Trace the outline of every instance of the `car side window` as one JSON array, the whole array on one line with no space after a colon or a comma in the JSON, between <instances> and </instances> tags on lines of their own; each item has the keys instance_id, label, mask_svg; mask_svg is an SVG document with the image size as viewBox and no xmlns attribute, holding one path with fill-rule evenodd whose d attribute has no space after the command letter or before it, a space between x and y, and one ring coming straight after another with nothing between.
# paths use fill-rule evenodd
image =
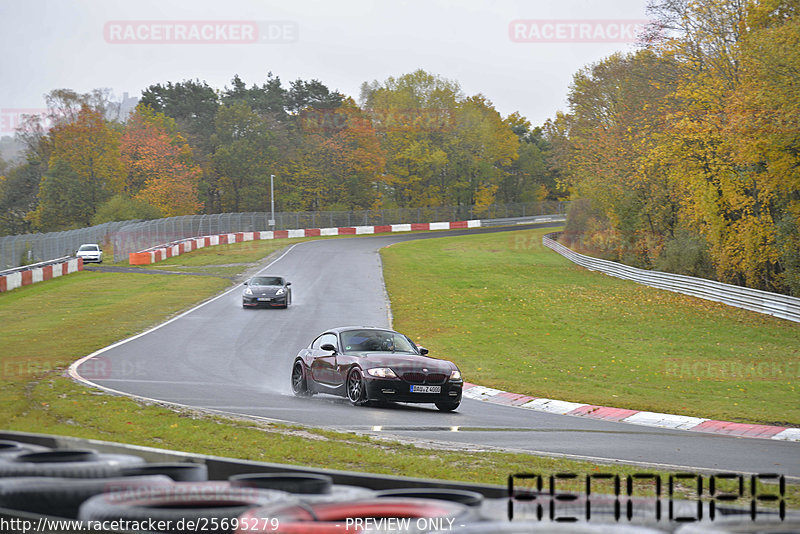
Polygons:
<instances>
[{"instance_id":1,"label":"car side window","mask_svg":"<svg viewBox=\"0 0 800 534\"><path fill-rule=\"evenodd\" d=\"M337 347L338 347L337 339L335 334L327 333L318 337L312 344L311 348L319 350L322 345L329 343Z\"/></svg>"}]
</instances>

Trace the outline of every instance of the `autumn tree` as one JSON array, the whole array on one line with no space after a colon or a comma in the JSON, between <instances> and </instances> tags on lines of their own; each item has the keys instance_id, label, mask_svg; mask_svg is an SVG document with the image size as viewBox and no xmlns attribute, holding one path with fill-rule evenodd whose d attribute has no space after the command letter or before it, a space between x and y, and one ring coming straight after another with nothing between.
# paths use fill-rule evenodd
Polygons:
<instances>
[{"instance_id":1,"label":"autumn tree","mask_svg":"<svg viewBox=\"0 0 800 534\"><path fill-rule=\"evenodd\" d=\"M384 205L409 206L437 206L446 204L448 199L446 168L448 156L444 148L445 138L453 130L456 102L461 96L460 86L454 82L419 70L397 78L391 77L382 83L362 86L362 103L381 139L382 145L387 154L386 169L386 187L382 193Z\"/></svg>"},{"instance_id":2,"label":"autumn tree","mask_svg":"<svg viewBox=\"0 0 800 534\"><path fill-rule=\"evenodd\" d=\"M102 204L97 210L92 219L92 224L97 225L109 222L116 221L149 220L162 218L162 212L156 207L144 201L133 199L124 193L118 193Z\"/></svg>"},{"instance_id":3,"label":"autumn tree","mask_svg":"<svg viewBox=\"0 0 800 534\"><path fill-rule=\"evenodd\" d=\"M303 151L294 169L301 172L299 185L303 188L302 199L304 209L314 210L323 209L369 209L380 206L380 187L384 179L383 172L386 163L385 156L373 124L368 115L358 108L352 99L346 99L334 108L307 107L302 111L299 123L302 134Z\"/></svg>"},{"instance_id":4,"label":"autumn tree","mask_svg":"<svg viewBox=\"0 0 800 534\"><path fill-rule=\"evenodd\" d=\"M237 74L231 81L232 86L224 90L221 95L221 103L229 106L235 103L244 103L254 112L262 116L270 116L277 121L281 121L287 118L286 106L287 102L287 91L283 88L279 77L274 77L270 71L265 82L260 86L253 84L249 89Z\"/></svg>"},{"instance_id":5,"label":"autumn tree","mask_svg":"<svg viewBox=\"0 0 800 534\"><path fill-rule=\"evenodd\" d=\"M570 113L560 118L568 139L567 143L562 139L558 148L563 170L562 179L574 196L588 198L607 216L606 235L602 236L602 251L641 267L651 267L660 253L664 239L674 231L676 207L664 169L649 159L656 144L656 137L664 127L665 107L671 94L675 69L671 61L649 51L641 51L633 54L615 54L578 72L574 77L569 96ZM601 231L596 227L588 233Z\"/></svg>"},{"instance_id":6,"label":"autumn tree","mask_svg":"<svg viewBox=\"0 0 800 534\"><path fill-rule=\"evenodd\" d=\"M206 83L198 80L186 80L182 82L151 85L143 91L139 103L147 106L156 112L160 112L175 120L179 130L186 137L189 144L193 147L200 162L204 163L213 150L210 137L213 132L214 119L220 104L217 92Z\"/></svg>"},{"instance_id":7,"label":"autumn tree","mask_svg":"<svg viewBox=\"0 0 800 534\"><path fill-rule=\"evenodd\" d=\"M37 196L41 179L41 173L39 169L41 163L37 161L30 161L7 170L4 175L0 176L0 235L10 235L30 233L33 229L31 223L28 219L28 214L35 210L38 202Z\"/></svg>"},{"instance_id":8,"label":"autumn tree","mask_svg":"<svg viewBox=\"0 0 800 534\"><path fill-rule=\"evenodd\" d=\"M232 212L249 211L265 211L269 201L269 187L270 175L275 173L280 155L275 142L277 135L270 127L270 121L256 113L245 102L235 102L229 106L221 106L214 120L215 134L211 137L215 147L212 159L213 168L219 177L218 187L223 210Z\"/></svg>"},{"instance_id":9,"label":"autumn tree","mask_svg":"<svg viewBox=\"0 0 800 534\"><path fill-rule=\"evenodd\" d=\"M198 197L198 185L201 173L200 168L194 164L192 150L178 131L174 120L140 103L130 117L121 138L121 158L126 170L125 191L133 199L144 202L157 208L164 217L198 213L202 206Z\"/></svg>"},{"instance_id":10,"label":"autumn tree","mask_svg":"<svg viewBox=\"0 0 800 534\"><path fill-rule=\"evenodd\" d=\"M798 53L796 45L796 3L767 0L762 2L707 0L701 2L662 5L658 15L668 23L676 22L672 36L656 48L680 59L681 73L675 95L670 127L662 142L661 160L668 161L671 178L681 189L682 212L695 230L708 242L717 277L721 280L769 290L783 290L783 273L787 263L778 241L779 228L786 229L784 245L791 246L795 218L784 219L789 200L798 189L791 184L797 149L796 104L798 97L796 68Z\"/></svg>"},{"instance_id":11,"label":"autumn tree","mask_svg":"<svg viewBox=\"0 0 800 534\"><path fill-rule=\"evenodd\" d=\"M591 199L591 216L578 217L595 226L586 229L590 242L605 231L616 258L638 265L672 269L689 274L708 273L721 280L774 291L798 292L800 285L800 242L798 164L798 79L800 40L797 19L798 3L792 0L658 0L649 7L654 21L644 48L632 54L614 55L577 73L569 94L570 111L545 125L545 133L552 146L548 162L557 166L573 196ZM595 223L597 212L603 213L605 228Z\"/></svg>"},{"instance_id":12,"label":"autumn tree","mask_svg":"<svg viewBox=\"0 0 800 534\"><path fill-rule=\"evenodd\" d=\"M315 79L308 81L298 79L290 83L290 90L286 93L285 110L293 114L308 108L319 109L335 109L342 105L346 98L342 94L337 91L332 91L320 81Z\"/></svg>"},{"instance_id":13,"label":"autumn tree","mask_svg":"<svg viewBox=\"0 0 800 534\"><path fill-rule=\"evenodd\" d=\"M99 111L83 106L74 121L55 125L48 134L52 144L52 150L48 163L48 170L42 178L39 188L39 202L37 210L29 215L37 229L47 230L63 227L76 227L89 226L98 207L115 193L122 191L124 184L124 171L119 152L119 132L107 124Z\"/></svg>"},{"instance_id":14,"label":"autumn tree","mask_svg":"<svg viewBox=\"0 0 800 534\"><path fill-rule=\"evenodd\" d=\"M35 226L42 231L51 231L90 226L98 206L92 204L84 190L84 182L68 163L58 158L52 158L47 171L44 175L38 193L39 205L38 209L30 214Z\"/></svg>"},{"instance_id":15,"label":"autumn tree","mask_svg":"<svg viewBox=\"0 0 800 534\"><path fill-rule=\"evenodd\" d=\"M735 258L736 270L742 273L750 285L774 290L785 288L800 295L800 149L800 122L800 83L800 21L797 2L772 1L754 5L748 12L747 24L752 30L741 41L741 66L739 82L728 99L729 118L723 130L725 143L731 153L731 163L740 176L742 187L734 201L743 204L742 217L730 224L730 237L739 242L740 257Z\"/></svg>"},{"instance_id":16,"label":"autumn tree","mask_svg":"<svg viewBox=\"0 0 800 534\"><path fill-rule=\"evenodd\" d=\"M541 127L532 128L531 123L516 111L504 120L519 140L518 153L518 158L505 168L506 172L499 184L496 196L499 202L505 203L528 202L535 202L544 200L552 195L552 199L557 199L557 186L554 173L549 170L545 156L549 149L549 142L542 136L543 131Z\"/></svg>"},{"instance_id":17,"label":"autumn tree","mask_svg":"<svg viewBox=\"0 0 800 534\"><path fill-rule=\"evenodd\" d=\"M478 214L484 214L489 205L495 203L495 195L513 161L518 158L519 139L510 126L494 108L491 102L480 94L460 101L455 110L455 127L445 145L449 161L447 167L447 189L450 197L459 205L474 205Z\"/></svg>"}]
</instances>

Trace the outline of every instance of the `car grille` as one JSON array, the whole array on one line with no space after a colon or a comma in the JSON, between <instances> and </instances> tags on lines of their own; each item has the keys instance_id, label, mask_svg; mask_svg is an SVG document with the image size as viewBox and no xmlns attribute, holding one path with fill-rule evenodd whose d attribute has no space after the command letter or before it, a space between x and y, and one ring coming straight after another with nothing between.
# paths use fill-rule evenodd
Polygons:
<instances>
[{"instance_id":1,"label":"car grille","mask_svg":"<svg viewBox=\"0 0 800 534\"><path fill-rule=\"evenodd\" d=\"M436 373L427 374L422 372L407 372L402 375L403 380L407 382L421 384L425 383L430 384L442 384L447 378L446 374Z\"/></svg>"}]
</instances>

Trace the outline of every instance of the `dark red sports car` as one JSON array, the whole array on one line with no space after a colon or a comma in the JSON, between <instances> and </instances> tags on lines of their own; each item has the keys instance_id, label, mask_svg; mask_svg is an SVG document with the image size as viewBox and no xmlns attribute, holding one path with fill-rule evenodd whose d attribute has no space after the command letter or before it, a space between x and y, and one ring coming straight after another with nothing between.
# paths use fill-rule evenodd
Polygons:
<instances>
[{"instance_id":1,"label":"dark red sports car","mask_svg":"<svg viewBox=\"0 0 800 534\"><path fill-rule=\"evenodd\" d=\"M292 368L291 380L293 392L298 396L310 396L316 393L325 393L347 397L353 405L362 405L372 401L388 401L418 403L434 403L441 411L452 411L458 407L461 401L463 382L459 369L452 362L427 356L427 349L419 347L406 336L392 330L372 327L342 327L329 330L316 337L309 346L298 353Z\"/></svg>"}]
</instances>

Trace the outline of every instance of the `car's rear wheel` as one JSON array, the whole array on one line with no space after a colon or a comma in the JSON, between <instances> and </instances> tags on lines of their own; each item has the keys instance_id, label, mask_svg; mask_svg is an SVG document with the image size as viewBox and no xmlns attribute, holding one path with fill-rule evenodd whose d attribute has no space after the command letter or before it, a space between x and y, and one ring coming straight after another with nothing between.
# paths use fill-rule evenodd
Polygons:
<instances>
[{"instance_id":1,"label":"car's rear wheel","mask_svg":"<svg viewBox=\"0 0 800 534\"><path fill-rule=\"evenodd\" d=\"M295 395L301 397L307 397L311 395L309 389L302 362L298 360L294 364L291 377L292 388Z\"/></svg>"},{"instance_id":2,"label":"car's rear wheel","mask_svg":"<svg viewBox=\"0 0 800 534\"><path fill-rule=\"evenodd\" d=\"M362 373L359 368L352 369L348 375L346 385L348 398L351 403L356 406L365 404L367 401L366 394L366 390Z\"/></svg>"},{"instance_id":3,"label":"car's rear wheel","mask_svg":"<svg viewBox=\"0 0 800 534\"><path fill-rule=\"evenodd\" d=\"M456 410L459 406L460 402L443 401L441 402L436 402L435 404L437 408L441 411L452 411Z\"/></svg>"}]
</instances>

